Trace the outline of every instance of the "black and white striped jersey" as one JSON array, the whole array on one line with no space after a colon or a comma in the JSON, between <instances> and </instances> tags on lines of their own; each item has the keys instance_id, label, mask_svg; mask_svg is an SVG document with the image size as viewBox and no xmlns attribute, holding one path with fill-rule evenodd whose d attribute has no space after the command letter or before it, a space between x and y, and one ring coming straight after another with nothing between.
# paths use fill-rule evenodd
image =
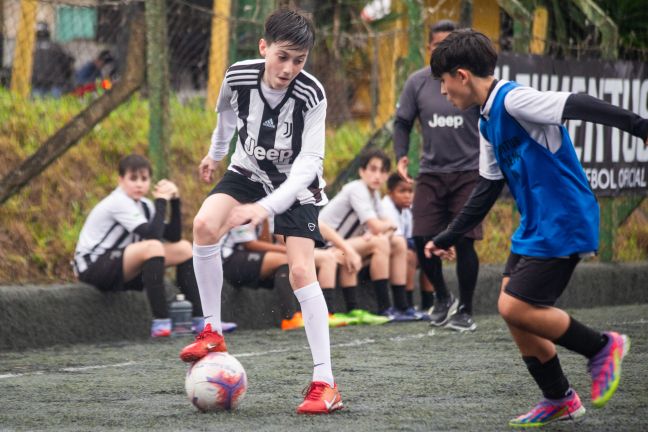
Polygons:
<instances>
[{"instance_id":1,"label":"black and white striped jersey","mask_svg":"<svg viewBox=\"0 0 648 432\"><path fill-rule=\"evenodd\" d=\"M359 179L348 183L331 200L329 204L321 210L319 217L321 221L335 229L339 235L345 239L363 235L366 230L366 224L369 219L385 219L388 217L382 205L380 194L376 191L371 191L368 187L366 183Z\"/></svg>"},{"instance_id":2,"label":"black and white striped jersey","mask_svg":"<svg viewBox=\"0 0 648 432\"><path fill-rule=\"evenodd\" d=\"M327 102L323 87L317 79L305 71L300 72L286 89L279 94L263 84L262 79L265 68L265 59L239 61L228 69L219 96L217 110L219 115L218 124L213 135L209 156L216 161L226 157L231 138L236 130L238 134L237 144L228 169L244 175L253 181L261 183L269 195L258 202L272 214L282 213L297 201L301 204L323 205L328 201L324 192L323 163L325 140L325 119Z\"/></svg>"},{"instance_id":3,"label":"black and white striped jersey","mask_svg":"<svg viewBox=\"0 0 648 432\"><path fill-rule=\"evenodd\" d=\"M146 198L136 201L129 196L118 186L113 192L101 201L93 208L85 222L80 234L79 239L75 249L74 264L78 272L82 272L101 255L110 250L124 248L130 244L141 240L139 235L134 232L137 227L148 222L155 215L155 207L152 201Z\"/></svg>"}]
</instances>

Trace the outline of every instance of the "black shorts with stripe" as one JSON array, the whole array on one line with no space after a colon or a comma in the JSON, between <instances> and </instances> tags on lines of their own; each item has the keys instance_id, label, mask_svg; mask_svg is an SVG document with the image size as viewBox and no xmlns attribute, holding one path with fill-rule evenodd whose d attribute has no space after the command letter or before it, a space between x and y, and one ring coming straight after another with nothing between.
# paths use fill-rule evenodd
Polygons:
<instances>
[{"instance_id":1,"label":"black shorts with stripe","mask_svg":"<svg viewBox=\"0 0 648 432\"><path fill-rule=\"evenodd\" d=\"M296 203L283 213L274 216L274 233L278 235L307 238L314 240L316 247L322 247L325 243L320 233L318 223L319 211L319 207L312 204L300 205L297 201ZM210 193L209 195L220 193L228 195L235 199L242 204L253 203L267 196L267 194L260 183L252 181L245 176L241 174L228 170L223 177Z\"/></svg>"},{"instance_id":2,"label":"black shorts with stripe","mask_svg":"<svg viewBox=\"0 0 648 432\"><path fill-rule=\"evenodd\" d=\"M234 286L238 288L244 286L251 288L263 287L272 289L274 281L273 277L261 281L261 273L262 265L266 252L262 251L251 251L239 249L235 249L228 257L223 259L223 274L225 279Z\"/></svg>"},{"instance_id":3,"label":"black shorts with stripe","mask_svg":"<svg viewBox=\"0 0 648 432\"><path fill-rule=\"evenodd\" d=\"M143 290L141 273L131 280L126 282L124 281L123 266L123 259L124 249L111 249L102 254L93 262L86 260L88 263L88 268L78 275L79 280L94 286L103 291Z\"/></svg>"},{"instance_id":4,"label":"black shorts with stripe","mask_svg":"<svg viewBox=\"0 0 648 432\"><path fill-rule=\"evenodd\" d=\"M506 293L527 303L539 306L553 306L564 291L580 259L578 255L562 258L544 258L525 256L511 253L507 261L503 275L510 278L505 290Z\"/></svg>"}]
</instances>

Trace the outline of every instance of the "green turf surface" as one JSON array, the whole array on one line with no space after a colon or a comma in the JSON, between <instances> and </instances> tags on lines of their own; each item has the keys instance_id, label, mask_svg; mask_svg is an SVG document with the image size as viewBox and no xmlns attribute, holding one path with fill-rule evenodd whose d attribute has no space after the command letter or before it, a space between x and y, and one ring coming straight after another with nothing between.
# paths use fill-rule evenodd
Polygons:
<instances>
[{"instance_id":1,"label":"green turf surface","mask_svg":"<svg viewBox=\"0 0 648 432\"><path fill-rule=\"evenodd\" d=\"M185 365L178 360L177 353L191 338L182 338L136 344L80 345L0 354L0 430L72 430L87 431L132 430L305 431L489 431L508 430L507 420L528 410L540 395L514 346L502 320L496 316L477 316L478 330L471 334L459 334L446 329L432 329L424 323L392 324L384 326L339 328L331 331L334 370L346 407L333 416L300 417L293 412L301 400L301 389L310 382L311 360L303 330L283 333L277 330L237 332L227 338L230 351L247 369L249 384L248 392L239 410L231 413L201 414L186 399L184 391ZM567 422L547 426L544 430L645 430L648 412L648 304L572 311L576 318L601 329L613 329L629 334L633 348L623 364L623 372L618 392L603 410L593 409L590 400L590 380L584 359L559 348L563 369L579 393L588 412L578 424Z\"/></svg>"}]
</instances>

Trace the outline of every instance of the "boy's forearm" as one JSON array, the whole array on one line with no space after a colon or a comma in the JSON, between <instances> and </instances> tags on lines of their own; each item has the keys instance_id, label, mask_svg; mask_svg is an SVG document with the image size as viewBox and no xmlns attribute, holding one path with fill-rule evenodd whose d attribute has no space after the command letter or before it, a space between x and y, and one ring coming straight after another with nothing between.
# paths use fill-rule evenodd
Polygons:
<instances>
[{"instance_id":1,"label":"boy's forearm","mask_svg":"<svg viewBox=\"0 0 648 432\"><path fill-rule=\"evenodd\" d=\"M228 154L230 141L236 129L236 116L234 112L229 110L218 113L218 121L217 126L212 134L210 148L208 154L213 160L220 161Z\"/></svg>"},{"instance_id":2,"label":"boy's forearm","mask_svg":"<svg viewBox=\"0 0 648 432\"><path fill-rule=\"evenodd\" d=\"M166 210L166 199L159 198L154 201L155 209L155 213L150 222L141 225L135 228L134 232L145 239L155 239L160 240L163 238L164 228L164 221Z\"/></svg>"},{"instance_id":3,"label":"boy's forearm","mask_svg":"<svg viewBox=\"0 0 648 432\"><path fill-rule=\"evenodd\" d=\"M257 240L246 242L244 244L246 249L250 251L269 252L273 252L286 253L286 247L283 245L275 244L268 242Z\"/></svg>"},{"instance_id":4,"label":"boy's forearm","mask_svg":"<svg viewBox=\"0 0 648 432\"><path fill-rule=\"evenodd\" d=\"M367 220L366 224L370 232L375 235L386 233L390 232L395 230L395 227L392 221L375 218Z\"/></svg>"},{"instance_id":5,"label":"boy's forearm","mask_svg":"<svg viewBox=\"0 0 648 432\"><path fill-rule=\"evenodd\" d=\"M586 94L579 93L570 95L567 99L563 111L563 120L577 119L614 127L629 133L640 138L645 141L648 139L648 119L644 119L632 112L618 107Z\"/></svg>"},{"instance_id":6,"label":"boy's forearm","mask_svg":"<svg viewBox=\"0 0 648 432\"><path fill-rule=\"evenodd\" d=\"M163 237L167 240L171 242L176 242L180 241L182 228L181 223L181 208L180 199L175 198L170 200L171 208L171 212L170 219L169 223L165 225Z\"/></svg>"},{"instance_id":7,"label":"boy's forearm","mask_svg":"<svg viewBox=\"0 0 648 432\"><path fill-rule=\"evenodd\" d=\"M496 201L505 183L505 180L491 180L481 177L470 197L459 214L444 231L433 238L435 245L442 249L447 249L454 245L463 235L479 224L490 210Z\"/></svg>"},{"instance_id":8,"label":"boy's forearm","mask_svg":"<svg viewBox=\"0 0 648 432\"><path fill-rule=\"evenodd\" d=\"M324 223L320 221L319 226L322 237L327 241L331 242L335 247L347 253L350 248L349 244L331 227Z\"/></svg>"},{"instance_id":9,"label":"boy's forearm","mask_svg":"<svg viewBox=\"0 0 648 432\"><path fill-rule=\"evenodd\" d=\"M396 161L407 155L409 151L409 143L410 133L413 126L413 122L410 122L402 118L397 116L394 123L393 142Z\"/></svg>"},{"instance_id":10,"label":"boy's forearm","mask_svg":"<svg viewBox=\"0 0 648 432\"><path fill-rule=\"evenodd\" d=\"M315 154L301 154L294 163L289 175L282 185L269 195L259 201L258 204L265 208L270 215L281 214L293 205L296 200L297 195L311 184L316 177L321 168L322 160L320 156Z\"/></svg>"}]
</instances>

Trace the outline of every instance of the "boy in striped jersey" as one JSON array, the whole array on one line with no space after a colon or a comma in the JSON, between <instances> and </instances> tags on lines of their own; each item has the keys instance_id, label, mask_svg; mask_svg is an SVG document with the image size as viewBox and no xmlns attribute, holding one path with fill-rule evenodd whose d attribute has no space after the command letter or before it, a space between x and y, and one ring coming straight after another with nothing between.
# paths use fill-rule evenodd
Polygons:
<instances>
[{"instance_id":1,"label":"boy in striped jersey","mask_svg":"<svg viewBox=\"0 0 648 432\"><path fill-rule=\"evenodd\" d=\"M152 170L149 161L141 155L132 154L123 158L119 163L119 183L117 188L92 209L80 233L73 262L74 270L80 280L96 287L102 291L142 290L146 292L153 315L151 337L163 337L171 335L171 322L165 294L164 281L165 266L177 266L177 281L181 290L192 304L195 325L201 325L202 310L191 259L191 243L181 239L180 197L176 185L165 179L159 181L153 188L154 202L145 197L150 188ZM166 209L169 204L171 209L170 223L165 224Z\"/></svg>"},{"instance_id":2,"label":"boy in striped jersey","mask_svg":"<svg viewBox=\"0 0 648 432\"><path fill-rule=\"evenodd\" d=\"M314 361L313 377L304 400L297 409L297 413L329 413L342 408L342 401L333 377L331 365L327 307L316 274L313 248L324 243L318 228L319 207L327 202L322 178L325 134L326 97L322 86L317 79L303 70L308 54L314 43L313 23L300 12L280 8L266 19L264 36L259 42L259 52L264 59L237 62L227 70L217 103L218 121L208 155L201 161L199 169L202 180L210 183L218 163L227 155L230 141L236 130L238 136L235 150L226 173L206 199L194 220L194 264L206 322L204 331L180 353L181 360L188 362L197 361L211 351L226 351L221 324L221 297L223 274L219 239L232 228L247 223L256 225L271 215L275 218L275 234L285 236L291 284L302 309L306 334Z\"/></svg>"},{"instance_id":3,"label":"boy in striped jersey","mask_svg":"<svg viewBox=\"0 0 648 432\"><path fill-rule=\"evenodd\" d=\"M584 325L554 305L566 287L578 261L598 250L599 207L563 122L572 118L615 127L639 137L648 144L648 120L588 95L549 91L542 92L508 81L499 81L493 76L497 55L490 40L484 34L470 30L461 30L453 32L437 46L431 59L432 74L441 81L441 93L459 109L480 105L480 178L474 191L462 210L447 228L426 245L426 254L445 255L461 236L482 220L506 183L520 211L520 225L512 238L510 255L506 264L498 307L531 375L545 398L528 412L509 421L511 427L534 427L558 420L575 419L586 411L578 395L564 375L557 355L556 344L587 358L592 380L591 397L594 408L602 408L616 391L620 378L622 361L630 346L628 337L613 331L601 332Z\"/></svg>"}]
</instances>

